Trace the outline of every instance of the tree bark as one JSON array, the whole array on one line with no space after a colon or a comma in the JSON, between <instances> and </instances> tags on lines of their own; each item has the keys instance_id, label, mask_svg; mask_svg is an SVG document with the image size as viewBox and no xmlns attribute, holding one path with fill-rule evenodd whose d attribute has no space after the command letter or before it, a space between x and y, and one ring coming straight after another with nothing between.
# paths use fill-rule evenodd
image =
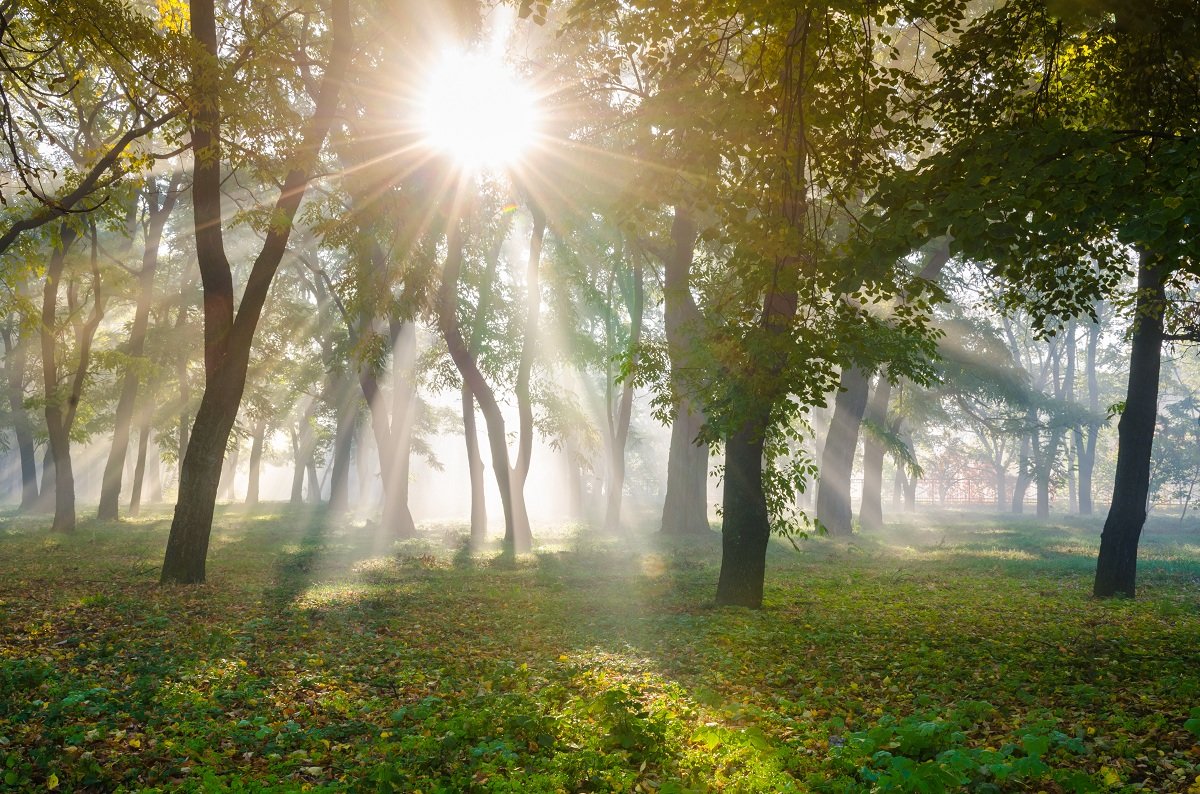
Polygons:
<instances>
[{"instance_id":1,"label":"tree bark","mask_svg":"<svg viewBox=\"0 0 1200 794\"><path fill-rule=\"evenodd\" d=\"M850 489L855 455L861 423L866 407L869 385L867 374L858 367L850 366L843 369L839 389L835 399L834 413L821 457L816 510L817 517L831 536L844 537L852 533L852 513Z\"/></svg>"},{"instance_id":2,"label":"tree bark","mask_svg":"<svg viewBox=\"0 0 1200 794\"><path fill-rule=\"evenodd\" d=\"M864 531L878 531L883 527L882 514L883 467L886 448L882 440L867 434L864 438L863 471L863 491L859 514L859 524ZM866 416L877 428L885 428L887 424L887 414L891 393L891 384L885 373L880 373L868 406Z\"/></svg>"},{"instance_id":3,"label":"tree bark","mask_svg":"<svg viewBox=\"0 0 1200 794\"><path fill-rule=\"evenodd\" d=\"M190 32L202 51L193 63L194 106L191 137L195 158L193 173L193 202L196 247L204 294L204 339L206 384L181 469L179 494L160 578L162 583L203 583L213 514L224 453L244 391L251 344L271 284L287 246L294 218L339 104L339 94L350 58L352 23L349 0L333 0L330 24L332 40L330 56L316 96L314 112L289 166L262 249L253 263L236 315L231 267L224 249L221 200L222 164L220 137L220 69L214 0L190 0Z\"/></svg>"},{"instance_id":4,"label":"tree bark","mask_svg":"<svg viewBox=\"0 0 1200 794\"><path fill-rule=\"evenodd\" d=\"M160 198L157 183L152 176L153 188L145 190L149 219L146 229L142 267L138 277L138 294L127 353L129 360L114 414L114 426L112 442L104 470L97 517L101 520L116 520L119 515L119 505L123 471L130 442L130 434L141 375L140 369L143 358L151 308L154 301L154 285L161 241L166 222L173 209L182 174L177 170L172 176L164 194Z\"/></svg>"},{"instance_id":5,"label":"tree bark","mask_svg":"<svg viewBox=\"0 0 1200 794\"><path fill-rule=\"evenodd\" d=\"M1130 364L1126 401L1118 426L1118 451L1112 503L1102 533L1093 592L1096 598L1119 596L1134 597L1136 593L1136 569L1138 544L1146 516L1154 435L1157 416L1161 353L1164 331L1164 313L1166 267L1159 258L1148 252L1142 252L1139 259L1138 286L1130 354Z\"/></svg>"},{"instance_id":6,"label":"tree bark","mask_svg":"<svg viewBox=\"0 0 1200 794\"><path fill-rule=\"evenodd\" d=\"M690 278L698 230L694 221L685 209L676 204L671 232L672 246L664 260L664 296L665 330L670 361L672 387L676 394L668 461L666 493L661 524L662 534L677 536L695 535L709 531L707 498L708 446L698 440L705 421L702 407L687 395L689 387L686 381L690 357L702 315L691 293Z\"/></svg>"}]
</instances>

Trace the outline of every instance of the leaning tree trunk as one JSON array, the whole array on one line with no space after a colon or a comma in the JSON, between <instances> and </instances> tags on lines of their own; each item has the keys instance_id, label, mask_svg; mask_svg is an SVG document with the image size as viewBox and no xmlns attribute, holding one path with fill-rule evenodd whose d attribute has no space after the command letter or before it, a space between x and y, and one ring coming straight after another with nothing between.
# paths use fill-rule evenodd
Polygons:
<instances>
[{"instance_id":1,"label":"leaning tree trunk","mask_svg":"<svg viewBox=\"0 0 1200 794\"><path fill-rule=\"evenodd\" d=\"M330 472L330 488L328 508L330 515L339 516L345 513L348 507L349 479L352 446L356 430L358 405L354 397L353 384L348 377L339 377L333 392L336 411L336 420L332 461Z\"/></svg>"},{"instance_id":2,"label":"leaning tree trunk","mask_svg":"<svg viewBox=\"0 0 1200 794\"><path fill-rule=\"evenodd\" d=\"M450 354L466 386L471 392L485 419L494 474L500 495L505 526L504 546L509 553L525 553L531 548L532 540L529 535L519 532L515 521L510 476L509 454L503 415L494 393L479 369L474 357L463 338L457 315L457 293L462 264L464 242L458 220L452 221L447 237L447 255L438 297L438 324Z\"/></svg>"},{"instance_id":3,"label":"leaning tree trunk","mask_svg":"<svg viewBox=\"0 0 1200 794\"><path fill-rule=\"evenodd\" d=\"M661 525L662 534L679 536L703 533L709 531L707 496L709 446L699 439L705 420L702 407L688 395L689 386L685 378L696 343L702 317L691 291L691 270L698 233L697 227L687 210L676 204L671 231L671 248L664 260L664 296L665 330L670 361L672 387L676 393L668 462L666 492Z\"/></svg>"},{"instance_id":4,"label":"leaning tree trunk","mask_svg":"<svg viewBox=\"0 0 1200 794\"><path fill-rule=\"evenodd\" d=\"M245 387L250 349L268 291L287 247L293 221L337 109L351 50L352 19L349 0L333 0L331 7L331 53L318 89L312 116L290 161L262 248L253 264L236 315L231 265L224 250L221 187L224 176L221 152L220 62L214 0L190 0L190 31L199 48L192 66L193 108L191 138L195 159L192 190L196 249L204 290L204 339L206 384L181 468L179 493L160 579L161 583L202 583L205 578L206 557L224 454Z\"/></svg>"},{"instance_id":5,"label":"leaning tree trunk","mask_svg":"<svg viewBox=\"0 0 1200 794\"><path fill-rule=\"evenodd\" d=\"M821 457L816 510L817 517L831 536L849 536L852 530L851 483L854 459L861 423L866 407L868 392L868 378L866 372L855 366L847 366L842 372L839 390L835 399L834 413Z\"/></svg>"},{"instance_id":6,"label":"leaning tree trunk","mask_svg":"<svg viewBox=\"0 0 1200 794\"><path fill-rule=\"evenodd\" d=\"M883 467L886 448L882 439L868 432L864 439L863 470L863 491L859 514L859 523L864 531L877 531L883 527L882 514ZM885 373L880 373L865 416L877 428L882 429L887 426L887 413L891 392L891 384Z\"/></svg>"},{"instance_id":7,"label":"leaning tree trunk","mask_svg":"<svg viewBox=\"0 0 1200 794\"><path fill-rule=\"evenodd\" d=\"M1138 292L1131 344L1127 397L1118 427L1118 451L1112 502L1102 533L1093 592L1095 597L1135 596L1137 549L1146 514L1154 433L1156 425L1162 342L1164 336L1165 268L1160 260L1150 253L1141 252L1138 273Z\"/></svg>"},{"instance_id":8,"label":"leaning tree trunk","mask_svg":"<svg viewBox=\"0 0 1200 794\"><path fill-rule=\"evenodd\" d=\"M128 511L130 516L136 517L140 514L142 495L147 468L148 444L151 428L147 417L139 425L139 434L137 454L135 462L129 507Z\"/></svg>"}]
</instances>

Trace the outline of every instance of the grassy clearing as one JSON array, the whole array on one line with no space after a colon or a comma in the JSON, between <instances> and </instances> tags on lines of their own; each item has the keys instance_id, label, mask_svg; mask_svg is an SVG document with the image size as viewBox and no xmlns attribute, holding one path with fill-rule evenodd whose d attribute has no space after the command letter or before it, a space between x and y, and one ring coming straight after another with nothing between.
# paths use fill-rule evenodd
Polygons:
<instances>
[{"instance_id":1,"label":"grassy clearing","mask_svg":"<svg viewBox=\"0 0 1200 794\"><path fill-rule=\"evenodd\" d=\"M0 523L0 786L13 790L368 791L1042 791L1200 791L1200 594L1200 528L1169 522L1151 525L1145 540L1139 601L1099 603L1088 598L1098 523L1062 521L1048 526L996 517L951 514L903 522L883 536L773 548L766 608L760 613L711 607L720 552L716 534L685 546L644 539L619 547L568 534L525 561L470 557L458 550L461 527L429 527L425 538L379 550L369 527L325 525L318 512L285 511L219 515L205 587L160 589L155 583L166 531L165 516L121 524L86 524L71 538L49 537L39 521L9 518Z\"/></svg>"}]
</instances>

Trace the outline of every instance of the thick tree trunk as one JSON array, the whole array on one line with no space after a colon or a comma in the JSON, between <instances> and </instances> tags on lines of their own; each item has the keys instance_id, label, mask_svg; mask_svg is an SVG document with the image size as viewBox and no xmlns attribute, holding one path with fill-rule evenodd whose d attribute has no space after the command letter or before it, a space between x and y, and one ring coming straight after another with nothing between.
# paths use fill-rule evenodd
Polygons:
<instances>
[{"instance_id":1,"label":"thick tree trunk","mask_svg":"<svg viewBox=\"0 0 1200 794\"><path fill-rule=\"evenodd\" d=\"M182 178L181 172L176 172L171 178L166 194L160 199L157 183L152 182L153 188L145 191L149 215L141 270L138 276L138 294L128 347L129 364L123 378L120 394L115 408L113 437L103 476L97 517L102 520L114 520L118 518L122 478L129 446L134 413L141 375L140 365L143 358L151 308L154 302L154 284L161 241L166 222L174 206L179 184Z\"/></svg>"},{"instance_id":2,"label":"thick tree trunk","mask_svg":"<svg viewBox=\"0 0 1200 794\"><path fill-rule=\"evenodd\" d=\"M351 51L352 19L348 0L333 0L331 7L331 51L316 99L313 113L289 166L263 246L254 262L235 315L232 270L224 250L221 187L223 176L220 136L219 56L214 0L190 0L190 33L203 50L193 62L194 105L191 138L196 161L193 170L193 200L196 251L204 289L204 335L206 386L181 468L180 489L160 579L164 583L202 583L205 578L205 563L223 458L244 390L251 344L272 280L288 245L292 224L339 103L339 94Z\"/></svg>"},{"instance_id":3,"label":"thick tree trunk","mask_svg":"<svg viewBox=\"0 0 1200 794\"><path fill-rule=\"evenodd\" d=\"M882 513L883 464L886 450L883 441L868 433L864 438L863 471L863 490L859 516L860 527L865 531L878 531L883 527ZM878 378L865 415L876 428L885 428L887 424L887 414L891 393L891 384L883 372Z\"/></svg>"},{"instance_id":4,"label":"thick tree trunk","mask_svg":"<svg viewBox=\"0 0 1200 794\"><path fill-rule=\"evenodd\" d=\"M25 375L28 358L27 348L10 320L3 330L2 336L5 352L5 371L8 390L8 400L21 468L21 496L19 510L25 512L34 509L38 502L37 458L30 419L25 407Z\"/></svg>"},{"instance_id":5,"label":"thick tree trunk","mask_svg":"<svg viewBox=\"0 0 1200 794\"><path fill-rule=\"evenodd\" d=\"M487 523L486 500L484 490L484 469L478 441L474 399L465 383L461 388L462 413L469 474L471 499L470 542L473 548L481 548L486 541Z\"/></svg>"},{"instance_id":6,"label":"thick tree trunk","mask_svg":"<svg viewBox=\"0 0 1200 794\"><path fill-rule=\"evenodd\" d=\"M765 573L765 558L770 535L769 516L762 482L764 438L769 419L769 410L761 410L726 440L725 470L723 499L722 560L716 599L717 604L761 608Z\"/></svg>"},{"instance_id":7,"label":"thick tree trunk","mask_svg":"<svg viewBox=\"0 0 1200 794\"><path fill-rule=\"evenodd\" d=\"M854 459L862 420L866 408L869 381L866 373L857 367L846 367L842 372L839 390L836 396L833 418L825 442L819 467L820 473L816 509L817 518L823 524L830 535L844 537L852 533L851 483Z\"/></svg>"},{"instance_id":8,"label":"thick tree trunk","mask_svg":"<svg viewBox=\"0 0 1200 794\"><path fill-rule=\"evenodd\" d=\"M245 500L246 506L256 506L260 500L260 487L261 465L267 429L267 423L265 418L259 418L255 423L249 460L247 490Z\"/></svg>"},{"instance_id":9,"label":"thick tree trunk","mask_svg":"<svg viewBox=\"0 0 1200 794\"><path fill-rule=\"evenodd\" d=\"M676 396L668 461L666 493L660 530L667 535L683 536L709 531L707 496L708 446L698 440L705 421L702 407L689 397L685 376L702 317L691 292L690 279L698 230L694 221L685 209L676 205L671 231L672 247L664 261L664 298L665 328L673 388Z\"/></svg>"},{"instance_id":10,"label":"thick tree trunk","mask_svg":"<svg viewBox=\"0 0 1200 794\"><path fill-rule=\"evenodd\" d=\"M1118 451L1112 503L1102 533L1093 592L1095 597L1135 596L1137 549L1146 515L1151 459L1157 414L1162 342L1164 334L1165 266L1150 253L1142 252L1138 272L1138 292L1131 344L1127 397L1118 426Z\"/></svg>"},{"instance_id":11,"label":"thick tree trunk","mask_svg":"<svg viewBox=\"0 0 1200 794\"><path fill-rule=\"evenodd\" d=\"M1041 440L1042 432L1035 430L1033 436L1033 447L1035 454L1036 517L1042 519L1048 518L1050 514L1050 484L1053 464L1057 454L1058 440L1057 435L1052 431L1045 431L1049 437L1044 445Z\"/></svg>"}]
</instances>

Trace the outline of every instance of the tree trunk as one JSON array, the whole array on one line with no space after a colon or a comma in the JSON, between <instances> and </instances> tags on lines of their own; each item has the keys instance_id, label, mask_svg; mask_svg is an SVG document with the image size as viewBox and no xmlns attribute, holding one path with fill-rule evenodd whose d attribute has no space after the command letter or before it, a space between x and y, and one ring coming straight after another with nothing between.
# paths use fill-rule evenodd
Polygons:
<instances>
[{"instance_id":1,"label":"tree trunk","mask_svg":"<svg viewBox=\"0 0 1200 794\"><path fill-rule=\"evenodd\" d=\"M130 516L137 516L140 512L143 484L146 472L148 445L150 431L149 422L140 423L137 454L133 476L129 512Z\"/></svg>"},{"instance_id":2,"label":"tree trunk","mask_svg":"<svg viewBox=\"0 0 1200 794\"><path fill-rule=\"evenodd\" d=\"M194 105L191 138L195 159L192 190L196 249L204 290L204 340L206 385L181 468L179 493L160 580L164 583L202 583L205 578L205 564L223 457L245 388L251 343L272 281L286 249L293 221L339 104L339 94L351 51L352 19L348 0L333 0L331 7L331 50L309 123L290 162L265 241L251 269L236 315L231 267L224 250L221 187L223 175L220 139L220 65L214 0L190 0L190 31L202 51L194 60L192 77Z\"/></svg>"},{"instance_id":3,"label":"tree trunk","mask_svg":"<svg viewBox=\"0 0 1200 794\"><path fill-rule=\"evenodd\" d=\"M390 449L385 453L381 444L380 455L381 471L387 471L384 482L384 499L381 522L392 538L410 538L415 536L416 528L409 504L410 459L417 407L416 380L416 328L413 321L403 323L393 322L390 336L393 341L391 403L391 420L388 441ZM385 454L387 469L383 468ZM378 435L375 440L380 444Z\"/></svg>"},{"instance_id":4,"label":"tree trunk","mask_svg":"<svg viewBox=\"0 0 1200 794\"><path fill-rule=\"evenodd\" d=\"M463 339L457 315L457 290L463 255L463 242L459 219L453 219L447 237L447 255L438 297L438 323L451 357L484 416L489 442L493 469L500 495L505 526L504 548L511 553L525 553L532 545L530 534L519 531L514 512L510 475L511 471L503 415L494 393L479 369L474 356Z\"/></svg>"},{"instance_id":5,"label":"tree trunk","mask_svg":"<svg viewBox=\"0 0 1200 794\"><path fill-rule=\"evenodd\" d=\"M516 534L524 536L526 545L532 546L532 536L525 494L525 486L530 468L534 429L530 383L535 356L539 345L539 327L541 299L540 264L546 228L546 215L538 206L531 202L529 207L532 218L532 224L526 272L526 313L522 341L522 350L515 387L519 420L518 449L511 476L512 497Z\"/></svg>"},{"instance_id":6,"label":"tree trunk","mask_svg":"<svg viewBox=\"0 0 1200 794\"><path fill-rule=\"evenodd\" d=\"M1017 477L1014 486L1011 507L1012 514L1022 514L1024 510L1024 502L1030 479L1030 435L1026 434L1022 436L1019 454L1019 461Z\"/></svg>"},{"instance_id":7,"label":"tree trunk","mask_svg":"<svg viewBox=\"0 0 1200 794\"><path fill-rule=\"evenodd\" d=\"M764 439L769 420L769 410L760 410L726 440L725 470L723 500L722 557L716 600L717 604L761 608L765 573L765 557L770 534L769 518L762 480Z\"/></svg>"},{"instance_id":8,"label":"tree trunk","mask_svg":"<svg viewBox=\"0 0 1200 794\"><path fill-rule=\"evenodd\" d=\"M664 262L664 297L665 329L670 360L672 387L676 394L668 461L666 494L660 531L667 535L683 536L703 533L709 530L707 496L708 446L699 440L705 419L701 406L688 396L685 375L696 339L697 327L702 318L691 292L690 279L698 230L689 213L676 204L671 232L672 247Z\"/></svg>"},{"instance_id":9,"label":"tree trunk","mask_svg":"<svg viewBox=\"0 0 1200 794\"><path fill-rule=\"evenodd\" d=\"M261 464L267 429L266 419L260 417L256 422L254 427L248 469L248 481L245 502L247 506L256 506L260 500L260 484Z\"/></svg>"},{"instance_id":10,"label":"tree trunk","mask_svg":"<svg viewBox=\"0 0 1200 794\"><path fill-rule=\"evenodd\" d=\"M40 334L45 395L45 414L48 432L48 451L54 463L54 515L51 532L74 533L76 524L74 480L70 446L70 432L88 368L91 341L102 313L99 276L96 260L96 246L93 240L94 304L90 319L76 330L78 361L74 375L65 393L59 383L56 356L56 337L58 288L63 275L67 252L76 238L75 232L64 224L60 234L60 243L48 259L43 297Z\"/></svg>"},{"instance_id":11,"label":"tree trunk","mask_svg":"<svg viewBox=\"0 0 1200 794\"><path fill-rule=\"evenodd\" d=\"M305 461L301 451L302 445L297 431L293 428L289 433L293 455L293 476L289 496L289 505L303 505L303 491L305 471Z\"/></svg>"},{"instance_id":12,"label":"tree trunk","mask_svg":"<svg viewBox=\"0 0 1200 794\"><path fill-rule=\"evenodd\" d=\"M483 464L478 441L474 399L470 391L465 384L461 388L462 414L470 484L471 501L470 542L472 548L480 549L486 541L487 529L487 519Z\"/></svg>"},{"instance_id":13,"label":"tree trunk","mask_svg":"<svg viewBox=\"0 0 1200 794\"><path fill-rule=\"evenodd\" d=\"M635 254L634 258L632 295L628 296L628 306L630 314L629 359L629 375L623 384L616 416L612 428L610 449L609 478L605 519L605 529L610 533L619 532L621 525L621 512L625 474L625 455L631 421L634 394L633 373L638 363L638 353L642 329L644 302L643 270L641 260Z\"/></svg>"},{"instance_id":14,"label":"tree trunk","mask_svg":"<svg viewBox=\"0 0 1200 794\"><path fill-rule=\"evenodd\" d=\"M220 479L219 497L230 502L236 501L236 479L241 447L241 439L234 439L233 445L228 451L228 460L222 466L222 473Z\"/></svg>"},{"instance_id":15,"label":"tree trunk","mask_svg":"<svg viewBox=\"0 0 1200 794\"><path fill-rule=\"evenodd\" d=\"M1085 436L1078 446L1079 485L1078 489L1079 511L1081 515L1090 515L1094 512L1093 497L1093 474L1095 465L1096 445L1101 425L1096 419L1099 414L1099 388L1097 368L1098 347L1101 328L1101 324L1098 320L1089 326L1086 353L1086 376L1088 388L1089 411L1092 417L1087 426Z\"/></svg>"},{"instance_id":16,"label":"tree trunk","mask_svg":"<svg viewBox=\"0 0 1200 794\"><path fill-rule=\"evenodd\" d=\"M14 327L11 319L4 328L2 336L5 352L5 371L8 390L8 399L19 456L21 469L21 495L19 511L24 512L34 509L38 502L37 460L31 422L25 407L25 376L28 357L27 348L21 339L19 330Z\"/></svg>"},{"instance_id":17,"label":"tree trunk","mask_svg":"<svg viewBox=\"0 0 1200 794\"><path fill-rule=\"evenodd\" d=\"M141 270L138 276L138 294L127 351L129 360L114 414L113 437L103 476L97 517L102 520L114 520L118 518L122 478L129 446L134 410L137 398L151 307L154 302L154 284L161 241L166 222L174 206L182 172L177 171L171 178L164 196L160 199L156 178L152 177L152 187L145 191L149 215Z\"/></svg>"},{"instance_id":18,"label":"tree trunk","mask_svg":"<svg viewBox=\"0 0 1200 794\"><path fill-rule=\"evenodd\" d=\"M882 440L869 433L864 438L863 471L863 490L859 516L860 527L865 531L877 531L882 529L882 502L883 468L885 453L885 446ZM891 391L891 384L885 373L880 373L865 415L875 427L882 429L887 427L887 414Z\"/></svg>"},{"instance_id":19,"label":"tree trunk","mask_svg":"<svg viewBox=\"0 0 1200 794\"><path fill-rule=\"evenodd\" d=\"M1158 394L1163 336L1166 269L1158 258L1146 252L1141 252L1138 273L1138 291L1130 354L1130 364L1126 402L1118 426L1118 451L1112 502L1102 533L1093 592L1095 597L1135 596L1137 551L1141 532L1145 522L1154 434L1157 416Z\"/></svg>"},{"instance_id":20,"label":"tree trunk","mask_svg":"<svg viewBox=\"0 0 1200 794\"><path fill-rule=\"evenodd\" d=\"M868 378L866 373L858 367L847 367L842 371L840 385L835 400L834 412L821 457L816 509L817 517L831 536L849 536L852 531L851 482L860 426L866 407L868 391Z\"/></svg>"},{"instance_id":21,"label":"tree trunk","mask_svg":"<svg viewBox=\"0 0 1200 794\"><path fill-rule=\"evenodd\" d=\"M330 477L329 514L333 516L342 516L348 507L350 465L352 456L351 452L357 427L358 402L354 396L353 384L348 377L336 378L336 385L333 392L333 399L336 411L336 424Z\"/></svg>"}]
</instances>

